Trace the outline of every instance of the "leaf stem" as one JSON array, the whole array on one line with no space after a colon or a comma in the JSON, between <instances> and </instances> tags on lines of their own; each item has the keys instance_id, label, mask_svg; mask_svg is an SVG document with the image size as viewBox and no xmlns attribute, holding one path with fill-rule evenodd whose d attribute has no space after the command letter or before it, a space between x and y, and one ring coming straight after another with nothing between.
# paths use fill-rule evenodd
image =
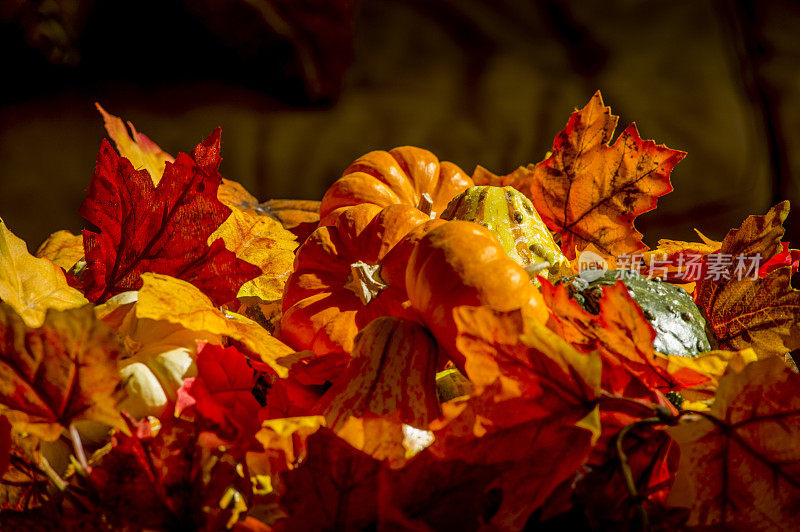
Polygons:
<instances>
[{"instance_id":1,"label":"leaf stem","mask_svg":"<svg viewBox=\"0 0 800 532\"><path fill-rule=\"evenodd\" d=\"M642 530L646 531L650 530L649 518L644 504L644 500L639 494L631 469L629 465L627 456L623 449L623 441L630 431L639 426L663 424L663 420L659 417L654 417L636 421L625 427L617 434L615 444L617 454L619 459L620 469L631 497L636 505L640 521L642 525Z\"/></svg>"},{"instance_id":2,"label":"leaf stem","mask_svg":"<svg viewBox=\"0 0 800 532\"><path fill-rule=\"evenodd\" d=\"M636 408L652 416L662 417L663 413L660 407L651 403L609 393L603 390L598 400L599 404L606 407L615 403L631 406Z\"/></svg>"},{"instance_id":3,"label":"leaf stem","mask_svg":"<svg viewBox=\"0 0 800 532\"><path fill-rule=\"evenodd\" d=\"M69 427L69 431L76 457L84 473L88 473L90 469L88 463L79 433L75 425L71 423Z\"/></svg>"},{"instance_id":4,"label":"leaf stem","mask_svg":"<svg viewBox=\"0 0 800 532\"><path fill-rule=\"evenodd\" d=\"M59 491L63 492L67 489L68 485L66 481L64 481L52 467L49 462L44 456L40 456L37 464L40 469L57 488Z\"/></svg>"}]
</instances>

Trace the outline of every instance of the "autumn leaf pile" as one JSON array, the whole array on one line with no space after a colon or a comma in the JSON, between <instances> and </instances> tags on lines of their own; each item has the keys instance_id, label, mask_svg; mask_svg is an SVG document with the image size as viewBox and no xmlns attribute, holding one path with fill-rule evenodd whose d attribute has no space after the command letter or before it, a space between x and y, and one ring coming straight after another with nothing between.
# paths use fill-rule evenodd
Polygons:
<instances>
[{"instance_id":1,"label":"autumn leaf pile","mask_svg":"<svg viewBox=\"0 0 800 532\"><path fill-rule=\"evenodd\" d=\"M509 530L561 528L601 530L688 529L786 530L800 528L800 378L789 354L800 347L800 294L789 282L800 257L782 238L788 201L746 219L719 242L662 240L649 251L633 222L672 189L669 174L685 154L642 139L633 124L613 140L617 120L598 94L572 115L544 160L499 176L479 166L472 175L420 148L404 147L367 153L350 165L319 201L256 200L238 182L220 177L220 130L176 158L99 106L112 142L103 140L80 213L87 223L82 235L56 231L35 254L2 223L0 230L0 530ZM512 186L530 199L577 274L577 254L588 249L608 259L640 252L644 274L650 255L667 257L667 279L689 291L706 318L715 350L690 358L659 353L652 348L656 332L622 283L604 288L597 315L583 309L556 279L534 278L504 253L496 237L480 224L438 218L452 198L471 185ZM716 255L760 256L759 276L677 279L680 257L692 256L708 266Z\"/></svg>"}]
</instances>

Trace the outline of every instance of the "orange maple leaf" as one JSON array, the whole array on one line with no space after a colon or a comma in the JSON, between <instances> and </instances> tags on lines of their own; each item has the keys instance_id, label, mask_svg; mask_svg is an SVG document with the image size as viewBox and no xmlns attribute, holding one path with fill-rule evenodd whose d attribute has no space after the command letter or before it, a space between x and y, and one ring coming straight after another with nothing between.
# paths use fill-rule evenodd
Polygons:
<instances>
[{"instance_id":1,"label":"orange maple leaf","mask_svg":"<svg viewBox=\"0 0 800 532\"><path fill-rule=\"evenodd\" d=\"M522 167L505 176L496 176L479 166L473 178L476 184L511 185L529 197L548 227L561 235L561 248L568 259L573 259L576 247L580 251L593 244L607 255L629 254L645 248L641 234L634 228L633 221L638 215L656 208L657 198L672 191L669 175L675 165L685 156L685 152L678 151L641 139L635 124L631 125L610 145L619 117L611 114L598 91L583 109L573 112L565 128L555 139L551 153L543 162Z\"/></svg>"},{"instance_id":2,"label":"orange maple leaf","mask_svg":"<svg viewBox=\"0 0 800 532\"><path fill-rule=\"evenodd\" d=\"M632 397L653 399L651 392L656 389L664 393L682 388L684 384L666 370L666 358L656 352L652 344L657 334L620 280L615 286L604 287L598 316L586 311L574 300L569 297L565 285L554 286L545 281L542 285L543 296L552 313L548 326L578 349L587 352L597 349L603 361L602 378L603 387L608 392ZM702 376L692 373L681 376L692 382L703 380Z\"/></svg>"},{"instance_id":3,"label":"orange maple leaf","mask_svg":"<svg viewBox=\"0 0 800 532\"><path fill-rule=\"evenodd\" d=\"M600 434L599 411L596 400L600 390L600 358L595 354L581 354L538 321L524 319L521 311L499 312L487 307L460 306L453 311L458 330L457 345L466 358L466 372L477 389L467 401L443 404L444 418L430 425L436 438L429 450L440 458L457 459L476 464L508 466L493 485L503 491L503 502L491 523L501 530L516 530L522 528L531 513L542 505L558 484L570 477L587 459L594 443Z\"/></svg>"},{"instance_id":4,"label":"orange maple leaf","mask_svg":"<svg viewBox=\"0 0 800 532\"><path fill-rule=\"evenodd\" d=\"M740 530L787 530L800 528L800 515L797 510L800 499L800 432L800 375L793 373L777 356L747 364L741 372L731 372L721 380L712 409L698 419L668 429L671 436L680 444L681 454L677 478L670 496L670 504L690 508L689 525Z\"/></svg>"},{"instance_id":5,"label":"orange maple leaf","mask_svg":"<svg viewBox=\"0 0 800 532\"><path fill-rule=\"evenodd\" d=\"M120 378L116 363L121 351L111 330L96 318L90 305L64 311L49 311L41 328L31 328L6 304L0 302L0 400L0 413L8 417L15 429L29 432L49 441L55 440L74 420L87 419L103 422L113 426L122 426L122 420L117 409L117 393Z\"/></svg>"}]
</instances>

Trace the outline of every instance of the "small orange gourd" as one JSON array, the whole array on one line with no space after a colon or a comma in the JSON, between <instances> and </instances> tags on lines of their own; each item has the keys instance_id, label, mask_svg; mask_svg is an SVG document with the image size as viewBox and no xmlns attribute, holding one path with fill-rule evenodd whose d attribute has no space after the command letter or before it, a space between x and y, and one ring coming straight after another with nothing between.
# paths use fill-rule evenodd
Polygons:
<instances>
[{"instance_id":1,"label":"small orange gourd","mask_svg":"<svg viewBox=\"0 0 800 532\"><path fill-rule=\"evenodd\" d=\"M457 330L453 315L454 308L462 305L477 306L485 305L500 311L508 311L522 307L530 316L543 321L547 319L548 313L539 290L531 283L529 274L506 253L496 236L488 229L472 222L462 221L449 221L431 229L418 241L411 254L406 270L406 289L412 307L420 313L424 322L444 347L457 367L464 372L465 359L456 346Z\"/></svg>"},{"instance_id":2,"label":"small orange gourd","mask_svg":"<svg viewBox=\"0 0 800 532\"><path fill-rule=\"evenodd\" d=\"M320 209L320 225L330 225L341 211L349 207L364 203L385 207L392 204L402 204L416 207L434 218L443 212L450 200L473 184L473 180L456 165L439 159L430 151L405 145L388 151L375 151L365 154L350 165L339 179L331 185L322 199Z\"/></svg>"}]
</instances>

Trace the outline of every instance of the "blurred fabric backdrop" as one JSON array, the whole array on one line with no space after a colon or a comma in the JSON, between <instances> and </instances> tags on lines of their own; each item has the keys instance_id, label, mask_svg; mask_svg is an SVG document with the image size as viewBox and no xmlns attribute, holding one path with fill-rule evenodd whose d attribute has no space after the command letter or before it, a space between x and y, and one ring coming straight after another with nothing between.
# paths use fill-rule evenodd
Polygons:
<instances>
[{"instance_id":1,"label":"blurred fabric backdrop","mask_svg":"<svg viewBox=\"0 0 800 532\"><path fill-rule=\"evenodd\" d=\"M0 217L34 249L58 228L79 232L83 224L77 213L94 167L95 154L105 133L94 102L129 121L169 152L188 151L220 124L223 129L223 176L239 180L262 200L280 198L318 199L351 161L367 151L409 144L423 147L471 172L478 163L499 174L541 159L575 107L582 107L598 88L620 121L618 132L635 120L643 137L689 153L671 175L675 191L660 199L658 209L639 218L636 225L651 246L660 238L693 239L694 226L717 240L749 214L762 214L781 199L800 201L800 3L787 1L617 0L596 1L518 0L149 0L122 3L84 0L0 1L3 95L0 110ZM791 213L789 237L800 242L800 213Z\"/></svg>"}]
</instances>

